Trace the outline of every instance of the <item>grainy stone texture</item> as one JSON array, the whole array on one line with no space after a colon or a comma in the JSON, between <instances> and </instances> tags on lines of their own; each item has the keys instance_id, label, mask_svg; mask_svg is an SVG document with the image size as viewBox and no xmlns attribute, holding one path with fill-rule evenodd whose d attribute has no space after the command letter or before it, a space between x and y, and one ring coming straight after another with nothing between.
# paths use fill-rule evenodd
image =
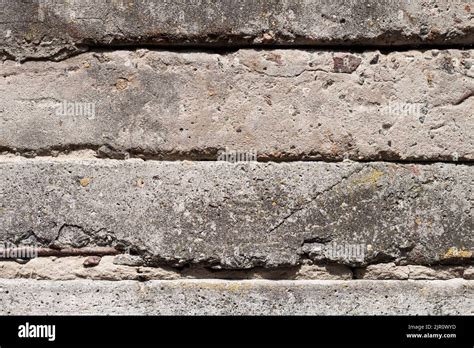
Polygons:
<instances>
[{"instance_id":1,"label":"grainy stone texture","mask_svg":"<svg viewBox=\"0 0 474 348\"><path fill-rule=\"evenodd\" d=\"M409 271L409 279L418 280L434 280L438 279L443 280L458 278L462 278L464 271L462 267L438 267L430 268L422 266L416 265L408 265Z\"/></svg>"},{"instance_id":2,"label":"grainy stone texture","mask_svg":"<svg viewBox=\"0 0 474 348\"><path fill-rule=\"evenodd\" d=\"M57 314L106 315L134 314L160 315L344 315L474 315L474 282L463 280L437 281L222 281L215 280L153 281L144 283L129 281L118 282L96 281L70 281L0 280L0 315L52 315Z\"/></svg>"},{"instance_id":3,"label":"grainy stone texture","mask_svg":"<svg viewBox=\"0 0 474 348\"><path fill-rule=\"evenodd\" d=\"M13 260L0 261L0 279L9 279L22 278L42 280L64 280L85 279L119 281L124 280L135 280L140 281L159 280L194 279L227 279L231 280L254 279L289 280L348 280L353 279L353 273L349 267L335 264L320 265L307 263L297 266L272 269L256 268L249 270L215 270L200 266L175 269L168 267L148 267L141 265L118 265L112 256L102 257L100 263L91 268L85 266L84 262L87 257L42 257L19 263ZM383 263L361 268L355 268L355 279L382 280L446 280L459 278L472 279L472 267L454 266L439 266L429 267L416 265L398 266L393 263ZM127 255L121 254L122 259Z\"/></svg>"},{"instance_id":4,"label":"grainy stone texture","mask_svg":"<svg viewBox=\"0 0 474 348\"><path fill-rule=\"evenodd\" d=\"M289 44L322 45L410 45L415 44L435 45L472 44L474 35L474 9L469 1L455 0L420 1L371 0L357 1L333 0L222 0L176 1L152 0L115 0L111 1L85 0L62 1L36 0L31 1L1 0L0 23L0 53L11 59L47 58L60 59L72 54L86 50L88 46L151 45L223 45L227 47L242 45Z\"/></svg>"},{"instance_id":5,"label":"grainy stone texture","mask_svg":"<svg viewBox=\"0 0 474 348\"><path fill-rule=\"evenodd\" d=\"M102 280L144 280L155 279L166 280L180 278L179 273L161 268L139 267L135 267L114 265L112 261L114 257L103 257L99 265L89 268L84 267L83 263L85 259L84 257L46 258L36 258L31 260L25 264L21 264L11 261L6 261L0 262L0 278L8 279L23 278L28 278L40 280L71 280L85 278L83 279Z\"/></svg>"},{"instance_id":6,"label":"grainy stone texture","mask_svg":"<svg viewBox=\"0 0 474 348\"><path fill-rule=\"evenodd\" d=\"M464 0L173 0L0 0L0 314L157 314L186 315L220 314L411 315L474 315L473 231L474 145L474 4ZM26 245L39 247L37 258L20 257L16 252ZM230 162L251 156L251 162L234 164Z\"/></svg>"},{"instance_id":7,"label":"grainy stone texture","mask_svg":"<svg viewBox=\"0 0 474 348\"><path fill-rule=\"evenodd\" d=\"M149 264L180 266L198 264L220 269L246 269L256 267L294 266L306 259L356 266L389 261L428 265L442 263L470 263L473 257L473 226L472 211L474 166L446 164L406 165L384 163L324 162L267 163L175 162L100 160L28 159L5 157L0 162L0 192L3 198L0 204L0 241L17 244L35 243L40 246L84 247L109 246L138 253Z\"/></svg>"},{"instance_id":8,"label":"grainy stone texture","mask_svg":"<svg viewBox=\"0 0 474 348\"><path fill-rule=\"evenodd\" d=\"M145 281L152 280L173 280L181 278L214 279L236 279L313 280L329 280L333 279L340 280L348 280L354 278L350 268L342 265L316 265L308 264L292 267L284 267L272 270L264 269L241 270L237 271L214 270L203 267L190 267L182 269L175 269L159 267L129 266L115 264L114 257L106 256L101 259L99 264L92 268L85 267L84 263L85 257L42 257L33 259L25 263L19 263L13 260L0 262L0 279L9 279L22 278L42 280L65 280L84 279L118 281L127 280Z\"/></svg>"},{"instance_id":9,"label":"grainy stone texture","mask_svg":"<svg viewBox=\"0 0 474 348\"><path fill-rule=\"evenodd\" d=\"M368 267L355 270L354 274L357 279L396 280L407 280L409 277L409 270L407 266L398 266L393 263L382 263L375 265L369 265Z\"/></svg>"},{"instance_id":10,"label":"grainy stone texture","mask_svg":"<svg viewBox=\"0 0 474 348\"><path fill-rule=\"evenodd\" d=\"M292 50L275 50L267 51L243 50L227 55L205 53L159 52L142 50L83 54L60 63L30 62L19 66L10 61L1 65L0 88L0 150L27 156L52 155L77 149L91 149L99 156L115 158L139 157L159 159L217 159L224 150L255 151L260 160L324 159L383 160L472 161L474 157L474 50L446 50L410 51L385 54L375 51L362 53ZM77 105L84 107L68 115L60 109Z\"/></svg>"},{"instance_id":11,"label":"grainy stone texture","mask_svg":"<svg viewBox=\"0 0 474 348\"><path fill-rule=\"evenodd\" d=\"M459 278L463 278L463 275L466 271L464 267L444 266L427 267L418 265L398 266L393 263L381 263L383 264L370 265L366 268L355 270L355 277L359 279L383 279L387 280L392 279L404 280L408 279L417 280L445 280Z\"/></svg>"},{"instance_id":12,"label":"grainy stone texture","mask_svg":"<svg viewBox=\"0 0 474 348\"><path fill-rule=\"evenodd\" d=\"M466 279L470 280L474 280L474 267L472 266L468 268L464 271L463 277Z\"/></svg>"}]
</instances>

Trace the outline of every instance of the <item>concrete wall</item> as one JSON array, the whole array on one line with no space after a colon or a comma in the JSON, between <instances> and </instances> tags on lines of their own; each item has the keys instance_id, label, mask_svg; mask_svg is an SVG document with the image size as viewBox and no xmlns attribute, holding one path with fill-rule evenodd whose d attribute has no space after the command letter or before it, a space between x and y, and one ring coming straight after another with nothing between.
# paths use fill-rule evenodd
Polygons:
<instances>
[{"instance_id":1,"label":"concrete wall","mask_svg":"<svg viewBox=\"0 0 474 348\"><path fill-rule=\"evenodd\" d=\"M92 1L0 0L0 314L474 314L473 282L474 222L473 217L474 179L474 5L462 0L411 1L247 0L196 1L132 0Z\"/></svg>"}]
</instances>

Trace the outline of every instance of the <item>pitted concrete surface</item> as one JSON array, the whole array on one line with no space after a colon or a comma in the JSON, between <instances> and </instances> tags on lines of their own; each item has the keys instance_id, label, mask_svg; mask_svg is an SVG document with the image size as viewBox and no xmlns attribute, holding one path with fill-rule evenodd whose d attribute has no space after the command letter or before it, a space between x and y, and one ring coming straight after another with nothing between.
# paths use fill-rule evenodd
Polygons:
<instances>
[{"instance_id":1,"label":"pitted concrete surface","mask_svg":"<svg viewBox=\"0 0 474 348\"><path fill-rule=\"evenodd\" d=\"M70 281L0 280L0 314L7 315L187 315L382 315L474 315L474 283L463 280L437 281L263 281L221 281L217 280L155 281L142 283L130 281L117 282L97 281Z\"/></svg>"},{"instance_id":2,"label":"pitted concrete surface","mask_svg":"<svg viewBox=\"0 0 474 348\"><path fill-rule=\"evenodd\" d=\"M435 45L472 44L474 40L474 8L469 1L455 0L419 1L371 0L357 1L335 0L200 0L196 1L178 0L171 1L157 0L117 0L109 1L87 0L60 1L40 0L21 1L13 0L1 0L0 23L0 54L9 59L62 59L73 54L87 50L91 46L116 47L122 45L140 45L221 46L229 47L247 45L312 45L371 46Z\"/></svg>"},{"instance_id":3,"label":"pitted concrete surface","mask_svg":"<svg viewBox=\"0 0 474 348\"><path fill-rule=\"evenodd\" d=\"M255 152L260 160L358 160L473 161L474 154L474 50L438 50L397 52L386 54L375 51L360 53L295 50L275 50L267 51L243 50L227 55L205 53L161 52L141 50L85 54L59 63L45 62L30 62L19 66L10 61L1 65L3 77L0 81L0 150L25 156L52 155L78 149L91 149L101 157L118 158L138 157L169 160L176 159L215 160L225 151Z\"/></svg>"},{"instance_id":4,"label":"pitted concrete surface","mask_svg":"<svg viewBox=\"0 0 474 348\"><path fill-rule=\"evenodd\" d=\"M0 0L0 315L94 314L99 315L474 315L474 227L473 210L474 166L474 3L462 0L65 0ZM37 252L34 256L21 255L23 248Z\"/></svg>"},{"instance_id":5,"label":"pitted concrete surface","mask_svg":"<svg viewBox=\"0 0 474 348\"><path fill-rule=\"evenodd\" d=\"M381 163L353 163L296 162L291 164L259 163L234 164L219 162L165 162L133 160L28 160L13 157L0 160L0 191L2 195L0 222L0 242L29 243L55 248L109 246L122 250L132 249L145 258L148 264L179 266L197 264L226 269L291 266L308 259L320 262L335 262L353 266L392 261L414 264L426 264L470 262L473 257L473 205L473 166L448 164L408 165Z\"/></svg>"}]
</instances>

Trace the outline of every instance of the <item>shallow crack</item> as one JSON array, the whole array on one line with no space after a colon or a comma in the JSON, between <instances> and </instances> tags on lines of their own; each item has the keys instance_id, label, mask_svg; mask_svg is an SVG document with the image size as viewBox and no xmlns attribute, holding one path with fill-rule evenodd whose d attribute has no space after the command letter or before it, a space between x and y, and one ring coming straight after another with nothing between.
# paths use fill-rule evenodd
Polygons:
<instances>
[{"instance_id":1,"label":"shallow crack","mask_svg":"<svg viewBox=\"0 0 474 348\"><path fill-rule=\"evenodd\" d=\"M341 180L332 185L320 192L315 196L311 198L308 202L293 210L281 220L278 224L266 232L271 233L280 227L290 218L297 213L305 209L310 205L322 195L332 190L339 185L353 176L358 174L367 168L367 166L364 166L355 170L346 177L342 177Z\"/></svg>"},{"instance_id":2,"label":"shallow crack","mask_svg":"<svg viewBox=\"0 0 474 348\"><path fill-rule=\"evenodd\" d=\"M15 148L8 146L0 146L0 156L7 156L12 155L16 157L22 157L30 159L55 158L61 156L66 156L60 159L68 160L68 156L73 160L77 154L82 159L86 159L84 154L88 153L90 159L104 159L117 160L140 159L146 161L200 161L219 162L218 157L225 148L213 147L199 148L187 150L178 150L148 151L136 148L117 149L107 144L100 145L88 144L71 144L64 146L54 146L38 149L20 148ZM290 153L280 152L277 154L265 152L261 152L257 154L257 162L266 163L319 162L341 163L348 160L355 163L367 163L384 161L389 163L410 164L421 164L444 163L449 164L474 165L474 159L468 158L462 156L455 160L451 156L436 156L424 158L414 157L401 158L395 153L384 151L380 151L380 153L360 158L360 154L355 154L347 157L343 154L339 155L330 155L318 153L309 153L305 152L297 153Z\"/></svg>"}]
</instances>

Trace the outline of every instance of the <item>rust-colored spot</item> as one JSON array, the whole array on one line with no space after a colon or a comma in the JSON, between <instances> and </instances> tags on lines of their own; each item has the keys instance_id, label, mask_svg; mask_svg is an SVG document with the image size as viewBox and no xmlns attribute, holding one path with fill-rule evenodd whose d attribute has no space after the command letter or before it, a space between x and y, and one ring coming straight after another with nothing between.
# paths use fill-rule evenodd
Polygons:
<instances>
[{"instance_id":1,"label":"rust-colored spot","mask_svg":"<svg viewBox=\"0 0 474 348\"><path fill-rule=\"evenodd\" d=\"M439 36L440 32L437 28L432 28L427 36L428 41L429 40L433 40L437 38Z\"/></svg>"},{"instance_id":2,"label":"rust-colored spot","mask_svg":"<svg viewBox=\"0 0 474 348\"><path fill-rule=\"evenodd\" d=\"M119 90L123 90L127 89L128 85L128 80L121 78L119 79L118 79L115 85L116 89Z\"/></svg>"},{"instance_id":3,"label":"rust-colored spot","mask_svg":"<svg viewBox=\"0 0 474 348\"><path fill-rule=\"evenodd\" d=\"M273 53L269 53L266 57L267 60L270 61L274 62L278 65L280 66L283 65L283 60L281 55L279 54Z\"/></svg>"},{"instance_id":4,"label":"rust-colored spot","mask_svg":"<svg viewBox=\"0 0 474 348\"><path fill-rule=\"evenodd\" d=\"M334 72L339 73L351 73L357 70L357 69L361 63L361 58L351 55L346 55L342 56L339 56L333 57L334 67Z\"/></svg>"},{"instance_id":5,"label":"rust-colored spot","mask_svg":"<svg viewBox=\"0 0 474 348\"><path fill-rule=\"evenodd\" d=\"M90 179L86 177L82 178L80 181L80 185L83 187L87 187L90 183Z\"/></svg>"},{"instance_id":6,"label":"rust-colored spot","mask_svg":"<svg viewBox=\"0 0 474 348\"><path fill-rule=\"evenodd\" d=\"M85 267L94 267L98 265L99 265L100 261L101 261L101 257L99 256L89 256L84 260L83 265Z\"/></svg>"}]
</instances>

